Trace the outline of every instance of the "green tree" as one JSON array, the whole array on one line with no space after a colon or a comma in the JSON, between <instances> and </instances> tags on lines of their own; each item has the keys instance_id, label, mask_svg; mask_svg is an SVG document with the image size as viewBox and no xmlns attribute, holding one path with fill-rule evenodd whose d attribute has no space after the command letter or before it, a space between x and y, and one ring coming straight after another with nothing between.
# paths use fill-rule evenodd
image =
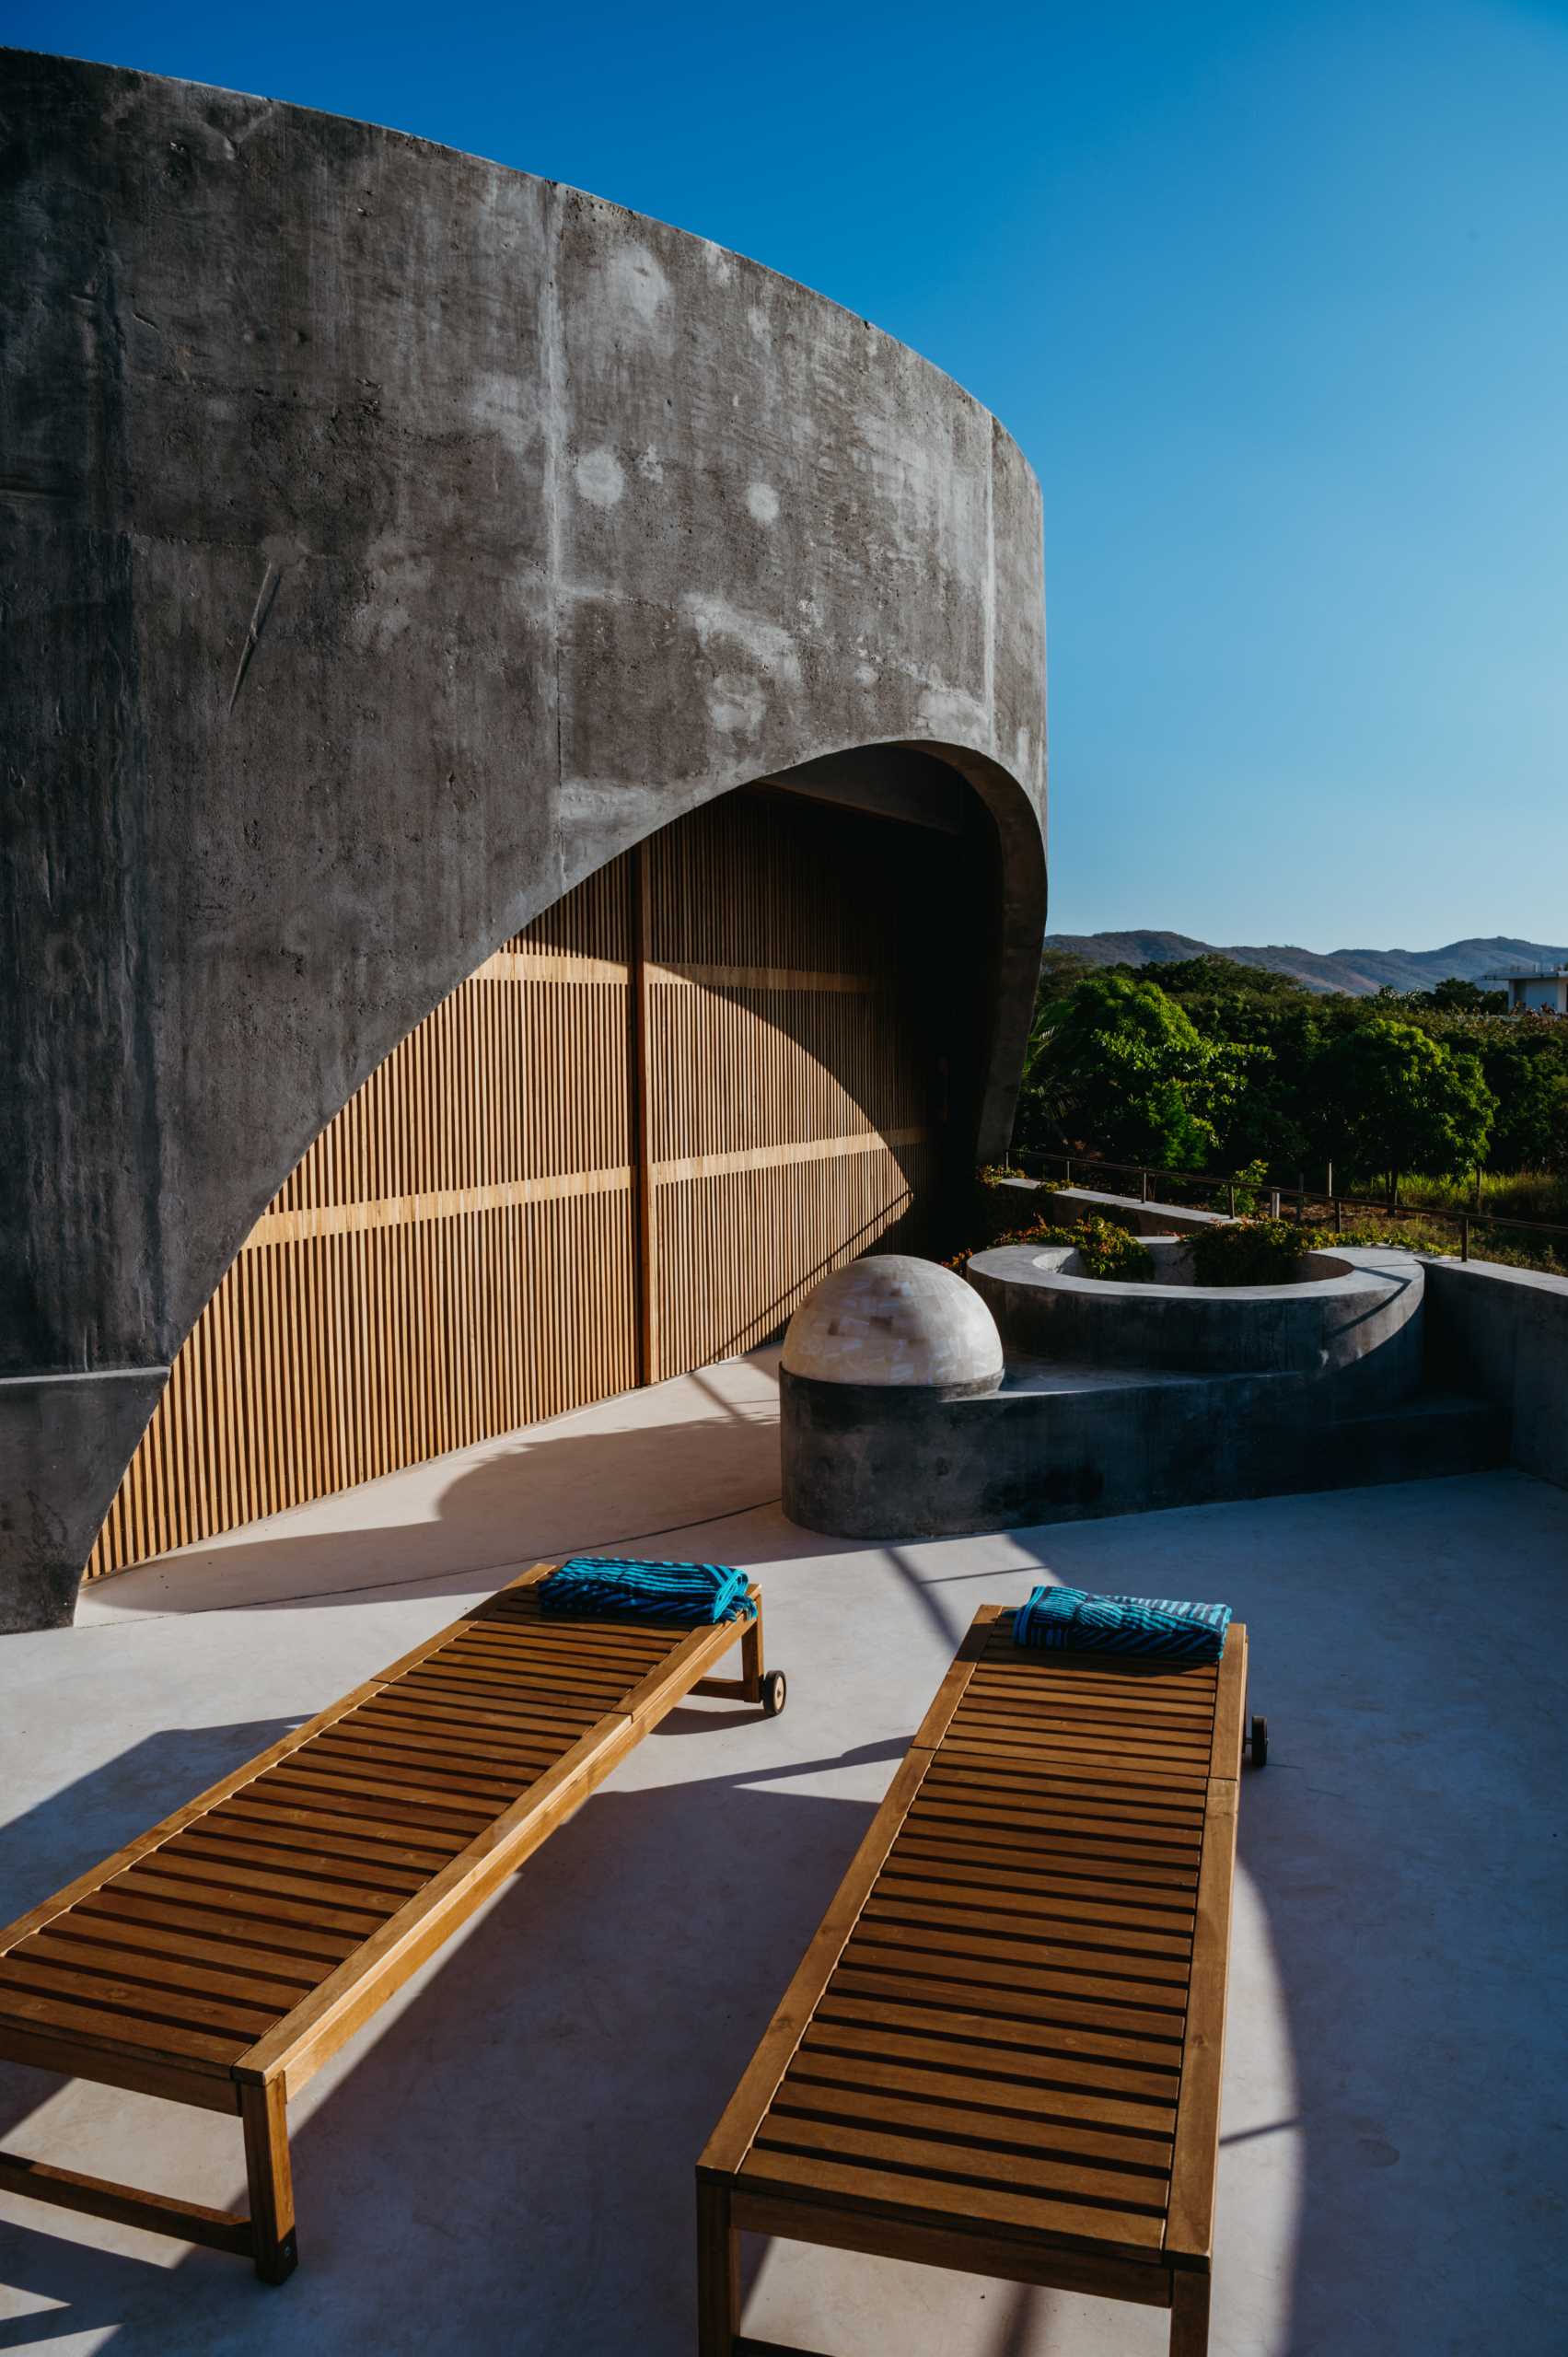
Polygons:
<instances>
[{"instance_id":1,"label":"green tree","mask_svg":"<svg viewBox=\"0 0 1568 2357\"><path fill-rule=\"evenodd\" d=\"M1528 1045L1522 1045L1510 1055L1485 1059L1486 1076L1499 1102L1491 1145L1491 1160L1501 1170L1548 1170L1568 1173L1568 1066L1560 1056L1529 1052Z\"/></svg>"},{"instance_id":2,"label":"green tree","mask_svg":"<svg viewBox=\"0 0 1568 2357\"><path fill-rule=\"evenodd\" d=\"M1498 1102L1486 1084L1479 1057L1451 1049L1417 1026L1379 1016L1344 1030L1319 1060L1318 1077L1328 1127L1339 1159L1363 1173L1386 1172L1396 1188L1401 1171L1458 1176L1480 1164L1484 1157Z\"/></svg>"},{"instance_id":3,"label":"green tree","mask_svg":"<svg viewBox=\"0 0 1568 2357\"><path fill-rule=\"evenodd\" d=\"M1215 1147L1217 1131L1241 1089L1250 1051L1203 1038L1186 1013L1154 982L1101 971L1080 981L1068 999L1041 1007L1031 1041L1017 1134L1028 1145L1063 1141L1094 1148L1110 1156L1167 1167L1202 1167Z\"/></svg>"},{"instance_id":4,"label":"green tree","mask_svg":"<svg viewBox=\"0 0 1568 2357\"><path fill-rule=\"evenodd\" d=\"M1414 993L1417 1003L1424 1003L1440 1011L1477 1014L1504 1013L1507 1007L1506 991L1483 991L1473 981L1458 977L1450 977L1439 981L1429 993Z\"/></svg>"}]
</instances>

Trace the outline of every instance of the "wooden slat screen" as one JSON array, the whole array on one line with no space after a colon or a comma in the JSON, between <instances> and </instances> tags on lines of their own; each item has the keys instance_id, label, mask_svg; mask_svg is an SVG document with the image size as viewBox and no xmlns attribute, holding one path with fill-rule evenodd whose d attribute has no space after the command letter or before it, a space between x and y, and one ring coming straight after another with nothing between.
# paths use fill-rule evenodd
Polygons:
<instances>
[{"instance_id":1,"label":"wooden slat screen","mask_svg":"<svg viewBox=\"0 0 1568 2357\"><path fill-rule=\"evenodd\" d=\"M653 1219L651 1288L656 1369L666 1375L754 1346L779 1328L824 1274L900 1226L900 1242L914 1241L913 1202L925 1193L930 1151L929 1055L910 1007L909 956L900 954L906 861L930 850L924 838L789 796L761 795L719 800L648 843L646 931Z\"/></svg>"},{"instance_id":2,"label":"wooden slat screen","mask_svg":"<svg viewBox=\"0 0 1568 2357\"><path fill-rule=\"evenodd\" d=\"M597 874L500 949L410 1034L328 1124L265 1210L176 1359L169 1384L116 1496L87 1569L89 1579L338 1489L752 1346L777 1329L823 1273L889 1236L917 1248L933 1173L931 1059L912 978L911 879L936 853L928 837L782 795L749 791L687 816Z\"/></svg>"}]
</instances>

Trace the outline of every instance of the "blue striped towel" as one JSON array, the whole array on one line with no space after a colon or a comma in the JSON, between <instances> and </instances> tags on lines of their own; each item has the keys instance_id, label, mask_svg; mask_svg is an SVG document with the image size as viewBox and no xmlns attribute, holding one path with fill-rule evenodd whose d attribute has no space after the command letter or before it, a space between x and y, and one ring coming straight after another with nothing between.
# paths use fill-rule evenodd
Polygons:
<instances>
[{"instance_id":1,"label":"blue striped towel","mask_svg":"<svg viewBox=\"0 0 1568 2357\"><path fill-rule=\"evenodd\" d=\"M748 1596L749 1573L728 1566L686 1562L573 1557L540 1583L537 1592L541 1613L562 1617L629 1618L696 1625L754 1617L755 1606Z\"/></svg>"},{"instance_id":2,"label":"blue striped towel","mask_svg":"<svg viewBox=\"0 0 1568 2357\"><path fill-rule=\"evenodd\" d=\"M1070 1587L1038 1585L1014 1618L1014 1641L1020 1645L1109 1653L1187 1663L1210 1663L1220 1659L1231 1614L1229 1606L1119 1596L1098 1596Z\"/></svg>"}]
</instances>

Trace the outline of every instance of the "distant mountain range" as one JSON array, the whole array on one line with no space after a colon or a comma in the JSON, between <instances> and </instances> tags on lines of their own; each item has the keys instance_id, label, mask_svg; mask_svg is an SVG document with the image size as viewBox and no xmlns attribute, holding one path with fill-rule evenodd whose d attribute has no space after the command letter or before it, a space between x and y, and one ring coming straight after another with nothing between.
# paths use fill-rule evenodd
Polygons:
<instances>
[{"instance_id":1,"label":"distant mountain range","mask_svg":"<svg viewBox=\"0 0 1568 2357\"><path fill-rule=\"evenodd\" d=\"M1213 954L1287 975L1314 991L1369 994L1387 985L1399 992L1423 991L1452 976L1478 982L1509 966L1557 967L1568 962L1568 948L1504 937L1469 938L1429 951L1349 949L1322 954L1290 946L1216 946L1172 932L1136 931L1080 935L1063 934L1046 935L1046 949L1074 954L1095 964L1157 965Z\"/></svg>"}]
</instances>

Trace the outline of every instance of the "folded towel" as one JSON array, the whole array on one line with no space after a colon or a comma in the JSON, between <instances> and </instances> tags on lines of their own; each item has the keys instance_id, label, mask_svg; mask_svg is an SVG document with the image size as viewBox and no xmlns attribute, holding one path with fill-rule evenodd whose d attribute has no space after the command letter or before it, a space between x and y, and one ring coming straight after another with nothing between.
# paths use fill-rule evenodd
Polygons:
<instances>
[{"instance_id":1,"label":"folded towel","mask_svg":"<svg viewBox=\"0 0 1568 2357\"><path fill-rule=\"evenodd\" d=\"M749 1573L732 1567L686 1562L574 1557L540 1583L537 1592L541 1613L563 1617L631 1618L696 1625L754 1617L755 1606L748 1596Z\"/></svg>"},{"instance_id":2,"label":"folded towel","mask_svg":"<svg viewBox=\"0 0 1568 2357\"><path fill-rule=\"evenodd\" d=\"M1014 1641L1020 1645L1109 1653L1189 1663L1214 1662L1220 1659L1231 1614L1229 1606L1119 1596L1097 1596L1073 1588L1039 1585L1014 1618Z\"/></svg>"}]
</instances>

